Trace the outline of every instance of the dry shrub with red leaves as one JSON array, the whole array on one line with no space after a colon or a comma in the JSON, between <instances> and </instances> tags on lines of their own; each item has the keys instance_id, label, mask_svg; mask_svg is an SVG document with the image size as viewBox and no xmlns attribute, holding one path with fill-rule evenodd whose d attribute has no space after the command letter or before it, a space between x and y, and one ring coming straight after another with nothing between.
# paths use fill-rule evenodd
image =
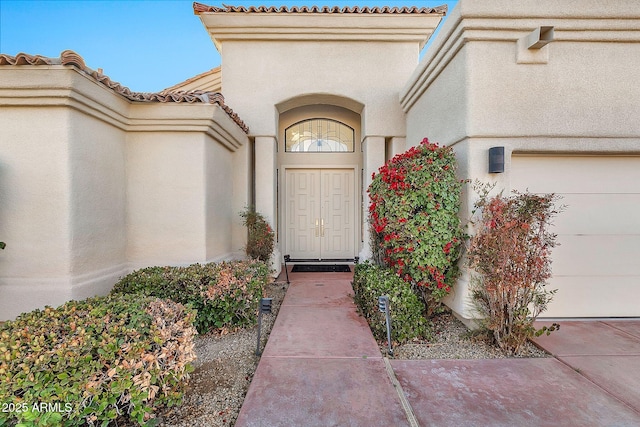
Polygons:
<instances>
[{"instance_id":1,"label":"dry shrub with red leaves","mask_svg":"<svg viewBox=\"0 0 640 427\"><path fill-rule=\"evenodd\" d=\"M551 249L556 246L557 235L549 231L554 216L563 209L553 206L559 197L553 194L540 195L515 192L507 198L501 194L489 198L490 187L481 186L479 199L475 206L483 211L477 234L472 237L467 255L471 266L477 274L472 276L472 300L481 317L480 324L490 332L497 345L508 354L516 354L527 338L557 329L557 325L536 331L532 323L546 309L557 290L546 290L546 282L551 276Z\"/></svg>"}]
</instances>

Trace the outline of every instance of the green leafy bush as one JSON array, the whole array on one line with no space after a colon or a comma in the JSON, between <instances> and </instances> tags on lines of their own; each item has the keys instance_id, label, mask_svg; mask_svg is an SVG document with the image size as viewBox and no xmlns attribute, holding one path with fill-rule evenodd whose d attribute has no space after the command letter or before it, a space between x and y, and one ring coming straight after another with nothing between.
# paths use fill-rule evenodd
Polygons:
<instances>
[{"instance_id":1,"label":"green leafy bush","mask_svg":"<svg viewBox=\"0 0 640 427\"><path fill-rule=\"evenodd\" d=\"M556 235L549 231L552 219L560 210L553 206L558 197L552 194L542 195L515 192L509 197L502 196L488 197L488 188L485 188L475 206L482 209L482 216L477 233L472 237L468 254L470 265L477 272L472 277L472 300L481 317L480 324L491 333L498 346L509 354L516 354L525 341L535 334L548 333L558 328L556 324L537 331L533 325L535 320L547 307L556 291L545 289L546 280L551 277L551 250L556 244Z\"/></svg>"},{"instance_id":2,"label":"green leafy bush","mask_svg":"<svg viewBox=\"0 0 640 427\"><path fill-rule=\"evenodd\" d=\"M231 328L250 326L256 323L258 304L268 280L269 269L262 261L248 260L217 263L195 264L185 267L149 267L134 272L121 279L115 286L111 293L139 294L171 299L182 304L188 305L197 310L195 325L199 333L206 333L212 329Z\"/></svg>"},{"instance_id":3,"label":"green leafy bush","mask_svg":"<svg viewBox=\"0 0 640 427\"><path fill-rule=\"evenodd\" d=\"M404 153L397 155L380 168L369 187L370 204L369 208L373 251L376 262L391 268L405 281L421 294L426 305L428 316L440 312L442 298L449 294L459 274L457 263L464 234L458 217L462 184L456 177L455 171L456 165L455 155L450 147L440 147L425 138L420 145L413 147Z\"/></svg>"},{"instance_id":4,"label":"green leafy bush","mask_svg":"<svg viewBox=\"0 0 640 427\"><path fill-rule=\"evenodd\" d=\"M254 209L246 208L240 215L243 219L243 224L248 230L248 240L245 248L245 252L248 257L269 263L275 246L275 233L262 214L258 213Z\"/></svg>"},{"instance_id":5,"label":"green leafy bush","mask_svg":"<svg viewBox=\"0 0 640 427\"><path fill-rule=\"evenodd\" d=\"M386 340L386 323L385 314L380 312L378 308L378 296L388 295L390 303L390 312L392 324L392 341L403 343L415 338L426 338L429 330L427 320L424 316L424 305L416 294L411 290L410 286L389 269L375 265L366 261L356 265L353 285L355 302L363 315L367 320L375 337L380 340Z\"/></svg>"},{"instance_id":6,"label":"green leafy bush","mask_svg":"<svg viewBox=\"0 0 640 427\"><path fill-rule=\"evenodd\" d=\"M7 410L0 412L0 425L40 426L51 425L75 426L86 425L106 425L119 418L128 419L142 425L153 418L155 408L179 404L191 369L191 363L195 358L193 339L196 332L192 324L196 313L175 302L146 297L120 295L69 302L55 309L50 307L24 314L0 327L0 400Z\"/></svg>"}]
</instances>

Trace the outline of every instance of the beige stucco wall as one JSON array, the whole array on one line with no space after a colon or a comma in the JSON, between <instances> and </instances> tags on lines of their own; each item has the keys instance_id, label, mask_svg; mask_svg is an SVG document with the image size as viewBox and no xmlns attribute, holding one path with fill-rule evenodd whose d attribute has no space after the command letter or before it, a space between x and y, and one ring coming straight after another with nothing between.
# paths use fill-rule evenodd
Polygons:
<instances>
[{"instance_id":1,"label":"beige stucco wall","mask_svg":"<svg viewBox=\"0 0 640 427\"><path fill-rule=\"evenodd\" d=\"M135 268L157 265L203 262L240 256L244 234L231 235L240 223L236 208L247 203L249 195L230 186L231 176L251 167L247 157L234 158L235 152L247 143L247 136L219 106L213 104L133 103L72 66L1 66L0 72L0 237L8 246L0 254L0 320L7 320L25 311L108 292L120 277Z\"/></svg>"},{"instance_id":2,"label":"beige stucco wall","mask_svg":"<svg viewBox=\"0 0 640 427\"><path fill-rule=\"evenodd\" d=\"M434 142L453 142L458 141L468 134L469 119L468 114L469 95L468 78L470 64L467 55L467 50L463 48L447 64L445 68L439 72L437 78L430 82L428 90L420 94L413 105L406 110L407 136L407 146L416 146L425 136ZM414 75L410 81L418 77Z\"/></svg>"},{"instance_id":3,"label":"beige stucco wall","mask_svg":"<svg viewBox=\"0 0 640 427\"><path fill-rule=\"evenodd\" d=\"M3 321L18 314L16 307L34 308L49 300L59 304L72 297L72 291L68 280L58 277L62 274L67 275L71 270L70 245L69 202L66 139L69 113L62 110L52 111L47 115L56 124L49 126L35 118L45 116L46 109L26 107L12 110L1 106L0 111L3 132L0 140L0 234L8 246L0 255L0 311ZM21 220L26 216L32 217L32 221ZM20 146L20 151L13 150L14 146Z\"/></svg>"},{"instance_id":4,"label":"beige stucco wall","mask_svg":"<svg viewBox=\"0 0 640 427\"><path fill-rule=\"evenodd\" d=\"M207 104L146 103L132 105L130 113L132 125L127 137L127 144L128 256L134 267L142 267L151 263L184 264L195 262L207 262L240 257L246 240L246 229L241 225L240 211L250 203L248 181L252 160L247 155L248 137L219 106Z\"/></svg>"},{"instance_id":5,"label":"beige stucco wall","mask_svg":"<svg viewBox=\"0 0 640 427\"><path fill-rule=\"evenodd\" d=\"M241 212L250 205L253 199L253 185L252 181L253 173L253 149L251 141L247 141L237 149L234 153L231 165L230 184L227 180L227 184L232 190L232 194L231 207L233 216L230 224L231 234L231 250L239 254L244 254L244 250L247 240L247 229L243 226L241 218L237 214Z\"/></svg>"},{"instance_id":6,"label":"beige stucco wall","mask_svg":"<svg viewBox=\"0 0 640 427\"><path fill-rule=\"evenodd\" d=\"M418 60L418 44L364 43L302 41L274 42L244 42L224 41L222 69L224 94L226 98L250 126L252 134L256 135L256 150L260 149L265 137L274 139L272 150L278 147L278 164L293 163L331 167L339 164L360 165L362 160L349 158L328 159L327 156L307 155L302 161L299 154L293 159L284 152L283 123L290 124L291 115L305 108L286 110L289 100L306 98L305 102L318 114L317 106L324 105L330 110L337 104L320 104L326 101L340 103L352 108L365 107L339 119L346 118L348 123L352 123L354 115L361 121L353 126L358 130L358 139L366 134L398 136L404 135L404 117L397 100L401 81L410 75ZM256 206L269 218L276 218L275 180L265 176L256 163ZM272 224L280 236L280 242L276 256L284 249L284 232L274 220ZM245 67L248 56L256 63L255 67ZM336 117L334 111L328 111L318 117ZM272 202L268 205L260 204L262 194ZM264 155L256 155L257 162L265 162ZM284 208L281 208L279 217L283 219ZM358 144L357 156L362 155ZM281 176L280 187L285 186ZM380 58L386 58L381 64Z\"/></svg>"},{"instance_id":7,"label":"beige stucco wall","mask_svg":"<svg viewBox=\"0 0 640 427\"><path fill-rule=\"evenodd\" d=\"M68 155L68 201L70 212L71 274L73 278L73 297L79 299L106 292L110 289L114 276L121 275L126 268L125 199L125 150L124 131L102 121L90 118L81 112L71 111L69 116Z\"/></svg>"},{"instance_id":8,"label":"beige stucco wall","mask_svg":"<svg viewBox=\"0 0 640 427\"><path fill-rule=\"evenodd\" d=\"M30 107L10 109L3 106L0 110L3 123L0 141L2 156L0 160L1 217L0 228L2 240L9 243L11 249L1 253L0 270L5 275L16 279L31 275L47 275L57 271L70 269L70 262L67 255L70 246L65 238L69 233L68 206L67 146L65 142L68 130L68 112L61 109L48 112L46 108ZM33 225L19 220L25 213L37 219ZM32 263L43 252L52 254L43 262ZM48 116L50 121L36 120L34 118ZM14 150L15 146L21 146L20 151Z\"/></svg>"},{"instance_id":9,"label":"beige stucco wall","mask_svg":"<svg viewBox=\"0 0 640 427\"><path fill-rule=\"evenodd\" d=\"M496 190L511 191L511 153L589 153L604 156L623 153L632 154L640 152L640 123L635 119L640 113L639 97L640 57L640 3L622 0L614 5L593 0L576 3L530 1L514 2L499 0L484 1L460 0L427 53L401 93L401 101L407 116L407 145L413 145L423 137L453 146L458 158L460 177L497 183ZM469 271L465 271L448 303L460 317L469 318L473 315L468 296ZM527 50L522 40L539 26L554 26L554 40L539 50ZM506 169L504 174L488 174L488 150L491 146L505 146ZM581 315L565 298L550 310L556 317ZM468 187L463 196L462 220L468 221L476 195ZM616 312L616 298L601 301L604 308L599 313ZM563 251L563 264L569 255Z\"/></svg>"},{"instance_id":10,"label":"beige stucco wall","mask_svg":"<svg viewBox=\"0 0 640 427\"><path fill-rule=\"evenodd\" d=\"M184 264L234 258L239 251L232 243L232 225L238 216L231 203L233 195L231 184L233 153L202 133L182 134L178 132L137 132L129 135L127 154L127 215L128 259L136 267L160 264Z\"/></svg>"},{"instance_id":11,"label":"beige stucco wall","mask_svg":"<svg viewBox=\"0 0 640 427\"><path fill-rule=\"evenodd\" d=\"M234 153L207 137L204 148L205 187L204 192L205 196L206 260L216 260L233 258L239 256L242 248L238 245L243 242L237 242L235 247L232 237L232 225L239 222L239 210L235 210L232 204L233 198L233 190L231 182ZM247 201L242 199L238 202Z\"/></svg>"},{"instance_id":12,"label":"beige stucco wall","mask_svg":"<svg viewBox=\"0 0 640 427\"><path fill-rule=\"evenodd\" d=\"M362 113L363 130L364 134L389 135L404 135L404 117L397 99L402 82L409 76L417 64L419 51L417 45L382 43L310 42L302 41L286 43L266 42L229 42L224 43L222 70L223 85L225 97L238 113L250 126L252 133L258 135L276 135L278 118L274 106L285 100L307 94L330 94L350 98L366 106ZM246 67L248 57L255 66Z\"/></svg>"},{"instance_id":13,"label":"beige stucco wall","mask_svg":"<svg viewBox=\"0 0 640 427\"><path fill-rule=\"evenodd\" d=\"M286 100L309 94L328 94L352 99L365 105L362 117L364 135L404 135L404 116L397 102L398 92L417 64L420 50L442 18L441 14L414 14L282 13L223 13L200 13L200 17L222 56L222 86L226 99L249 125L253 135L277 135L277 114L273 107Z\"/></svg>"},{"instance_id":14,"label":"beige stucco wall","mask_svg":"<svg viewBox=\"0 0 640 427\"><path fill-rule=\"evenodd\" d=\"M275 166L282 171L287 165L333 167L347 164L359 169L365 161L372 168L373 159L363 159L367 154L361 150L361 141L368 137L403 138L406 132L404 114L398 101L399 91L418 63L420 50L442 18L441 14L411 14L277 13L201 13L200 17L222 56L222 89L227 101L249 126L256 142L255 201L258 209L275 223L278 212L276 193ZM297 119L310 118L309 114L346 120L357 130L357 151L347 159L328 156L288 156L284 151L283 128ZM383 156L375 159L375 170L385 162ZM280 246L283 250L283 230L278 230ZM277 163L273 164L272 159L277 146ZM360 193L360 178L354 184ZM357 217L360 222L365 216L360 212ZM285 209L281 205L280 220ZM364 192L359 198L367 198ZM279 224L271 223L277 229Z\"/></svg>"},{"instance_id":15,"label":"beige stucco wall","mask_svg":"<svg viewBox=\"0 0 640 427\"><path fill-rule=\"evenodd\" d=\"M139 267L157 264L181 264L188 263L192 260L203 261L206 255L205 235L205 223L204 136L195 134L193 138L185 138L175 132L157 133L133 133L129 137L127 155L127 215L128 257L135 267Z\"/></svg>"},{"instance_id":16,"label":"beige stucco wall","mask_svg":"<svg viewBox=\"0 0 640 427\"><path fill-rule=\"evenodd\" d=\"M48 304L56 305L68 300L106 292L115 279L126 270L124 223L124 132L116 125L121 118L123 103L116 99L106 105L105 112L93 112L97 98L109 92L94 85L83 76L62 67L38 67L34 69L19 70L3 67L0 94L0 120L3 131L0 140L1 187L0 232L8 246L0 255L0 318L7 319L21 312Z\"/></svg>"}]
</instances>

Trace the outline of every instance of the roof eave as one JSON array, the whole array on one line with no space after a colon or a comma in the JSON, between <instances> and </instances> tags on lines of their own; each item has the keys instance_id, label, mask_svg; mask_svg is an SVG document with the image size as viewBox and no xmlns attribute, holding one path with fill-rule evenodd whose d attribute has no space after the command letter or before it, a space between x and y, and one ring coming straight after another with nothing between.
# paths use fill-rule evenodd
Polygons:
<instances>
[{"instance_id":1,"label":"roof eave","mask_svg":"<svg viewBox=\"0 0 640 427\"><path fill-rule=\"evenodd\" d=\"M199 16L218 50L222 53L222 42L233 40L250 41L254 40L267 41L374 41L419 43L421 49L425 45L443 18L444 14L333 14L311 13L212 13L200 13Z\"/></svg>"}]
</instances>

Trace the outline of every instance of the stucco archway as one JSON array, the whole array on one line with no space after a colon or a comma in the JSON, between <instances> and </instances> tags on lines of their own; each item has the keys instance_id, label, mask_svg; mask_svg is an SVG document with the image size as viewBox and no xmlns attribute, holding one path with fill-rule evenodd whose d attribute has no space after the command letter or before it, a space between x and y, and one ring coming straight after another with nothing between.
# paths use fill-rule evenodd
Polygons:
<instances>
[{"instance_id":1,"label":"stucco archway","mask_svg":"<svg viewBox=\"0 0 640 427\"><path fill-rule=\"evenodd\" d=\"M275 106L278 112L277 183L277 219L279 234L279 247L282 252L298 259L329 260L350 260L357 256L361 248L362 236L362 163L361 128L363 104L350 98L327 94L308 94L286 100ZM287 145L287 128L300 123L325 120L330 123L353 130L353 145L343 152L293 152Z\"/></svg>"}]
</instances>

